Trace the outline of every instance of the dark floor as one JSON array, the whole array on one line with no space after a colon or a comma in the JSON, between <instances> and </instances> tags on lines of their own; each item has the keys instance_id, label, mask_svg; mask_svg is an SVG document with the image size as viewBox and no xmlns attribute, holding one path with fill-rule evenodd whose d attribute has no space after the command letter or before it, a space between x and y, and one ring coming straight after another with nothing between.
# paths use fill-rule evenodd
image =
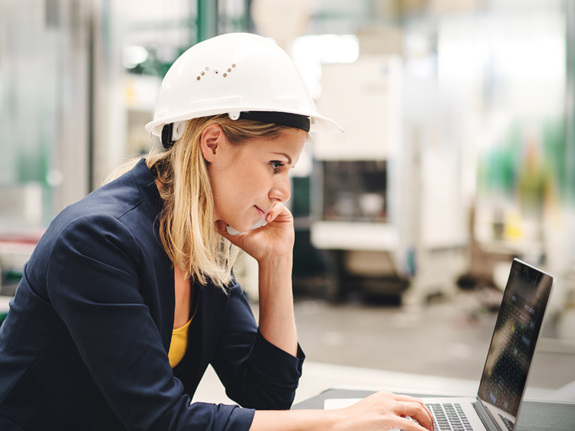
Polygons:
<instances>
[{"instance_id":1,"label":"dark floor","mask_svg":"<svg viewBox=\"0 0 575 431\"><path fill-rule=\"evenodd\" d=\"M331 304L324 299L297 297L295 309L300 342L309 361L323 363L444 377L479 380L495 323L496 315L492 305L500 299L495 292L461 292L452 298L436 300L425 306L410 308L381 304L373 305L355 299L340 305ZM532 366L528 386L555 389L575 380L575 351L556 348L551 323L547 322L543 329Z\"/></svg>"}]
</instances>

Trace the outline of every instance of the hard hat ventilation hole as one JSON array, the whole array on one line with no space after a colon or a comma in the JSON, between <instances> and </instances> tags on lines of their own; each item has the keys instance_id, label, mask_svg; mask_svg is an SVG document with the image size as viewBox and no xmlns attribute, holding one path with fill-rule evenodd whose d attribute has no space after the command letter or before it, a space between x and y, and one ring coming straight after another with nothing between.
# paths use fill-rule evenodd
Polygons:
<instances>
[{"instance_id":1,"label":"hard hat ventilation hole","mask_svg":"<svg viewBox=\"0 0 575 431\"><path fill-rule=\"evenodd\" d=\"M205 69L200 72L200 76L199 74L196 79L198 80L196 81L200 81L203 76L205 76L207 70L208 71L210 70L209 66L205 66L204 68Z\"/></svg>"},{"instance_id":2,"label":"hard hat ventilation hole","mask_svg":"<svg viewBox=\"0 0 575 431\"><path fill-rule=\"evenodd\" d=\"M209 66L205 66L204 68L196 78L198 82L199 81L204 77L206 77L206 73L211 70ZM226 77L238 66L234 63L229 67L227 68L225 72L222 73L222 77ZM212 71L214 75L218 75L221 73L220 72L218 68L213 68Z\"/></svg>"},{"instance_id":3,"label":"hard hat ventilation hole","mask_svg":"<svg viewBox=\"0 0 575 431\"><path fill-rule=\"evenodd\" d=\"M227 72L225 72L223 73L223 77L227 77L229 73L231 73L234 67L235 69L236 65L235 63L231 65L232 66L227 68Z\"/></svg>"}]
</instances>

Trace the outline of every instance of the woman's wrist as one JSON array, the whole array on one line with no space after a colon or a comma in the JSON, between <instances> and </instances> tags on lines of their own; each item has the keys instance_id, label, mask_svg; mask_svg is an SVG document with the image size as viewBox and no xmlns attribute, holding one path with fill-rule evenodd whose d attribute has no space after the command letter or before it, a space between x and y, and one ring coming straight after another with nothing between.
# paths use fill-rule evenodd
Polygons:
<instances>
[{"instance_id":1,"label":"woman's wrist","mask_svg":"<svg viewBox=\"0 0 575 431\"><path fill-rule=\"evenodd\" d=\"M338 419L335 411L313 410L290 410L288 411L256 411L250 431L257 431L261 430L272 431L279 431L286 430L295 431L299 430L314 431L312 430L326 431L335 430Z\"/></svg>"},{"instance_id":2,"label":"woman's wrist","mask_svg":"<svg viewBox=\"0 0 575 431\"><path fill-rule=\"evenodd\" d=\"M291 276L293 265L293 254L287 255L277 255L269 256L259 260L258 263L260 276L269 274L274 277L281 277L286 274L288 274L289 280L291 283Z\"/></svg>"}]
</instances>

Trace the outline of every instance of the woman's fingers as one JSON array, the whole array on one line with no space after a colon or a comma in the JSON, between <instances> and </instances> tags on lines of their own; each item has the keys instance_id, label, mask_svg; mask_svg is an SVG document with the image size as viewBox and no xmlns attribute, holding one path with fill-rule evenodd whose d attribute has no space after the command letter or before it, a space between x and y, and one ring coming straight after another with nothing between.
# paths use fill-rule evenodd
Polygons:
<instances>
[{"instance_id":1,"label":"woman's fingers","mask_svg":"<svg viewBox=\"0 0 575 431\"><path fill-rule=\"evenodd\" d=\"M279 216L283 213L285 212L287 216L288 211L286 207L283 204L279 203L275 203L272 207L268 214L267 214L265 219L267 223L272 222Z\"/></svg>"},{"instance_id":2,"label":"woman's fingers","mask_svg":"<svg viewBox=\"0 0 575 431\"><path fill-rule=\"evenodd\" d=\"M421 400L407 395L399 395L386 391L381 391L367 398L369 408L383 409L383 411L394 416L393 421L396 428L414 431L433 430L433 417L429 410Z\"/></svg>"},{"instance_id":3,"label":"woman's fingers","mask_svg":"<svg viewBox=\"0 0 575 431\"><path fill-rule=\"evenodd\" d=\"M433 418L431 414L427 408L423 403L415 401L401 401L403 411L402 415L407 416L412 419L417 421L419 424L427 429L432 430L433 428Z\"/></svg>"},{"instance_id":4,"label":"woman's fingers","mask_svg":"<svg viewBox=\"0 0 575 431\"><path fill-rule=\"evenodd\" d=\"M399 417L395 422L393 426L398 429L408 431L426 431L434 429L432 428L426 427L422 424L418 423L418 421L408 418Z\"/></svg>"},{"instance_id":5,"label":"woman's fingers","mask_svg":"<svg viewBox=\"0 0 575 431\"><path fill-rule=\"evenodd\" d=\"M405 415L411 417L415 419L423 425L430 429L433 424L433 415L424 403L419 399L412 397L404 395L397 395L397 400L405 403L404 407L406 412Z\"/></svg>"}]
</instances>

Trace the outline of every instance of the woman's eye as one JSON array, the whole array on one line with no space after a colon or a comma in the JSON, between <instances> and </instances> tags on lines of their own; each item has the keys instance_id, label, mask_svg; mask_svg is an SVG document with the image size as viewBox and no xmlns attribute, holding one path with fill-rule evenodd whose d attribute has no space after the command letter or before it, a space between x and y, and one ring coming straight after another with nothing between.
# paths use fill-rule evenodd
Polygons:
<instances>
[{"instance_id":1,"label":"woman's eye","mask_svg":"<svg viewBox=\"0 0 575 431\"><path fill-rule=\"evenodd\" d=\"M279 161L271 161L270 163L272 167L273 170L276 171L282 166L283 166L283 163Z\"/></svg>"}]
</instances>

